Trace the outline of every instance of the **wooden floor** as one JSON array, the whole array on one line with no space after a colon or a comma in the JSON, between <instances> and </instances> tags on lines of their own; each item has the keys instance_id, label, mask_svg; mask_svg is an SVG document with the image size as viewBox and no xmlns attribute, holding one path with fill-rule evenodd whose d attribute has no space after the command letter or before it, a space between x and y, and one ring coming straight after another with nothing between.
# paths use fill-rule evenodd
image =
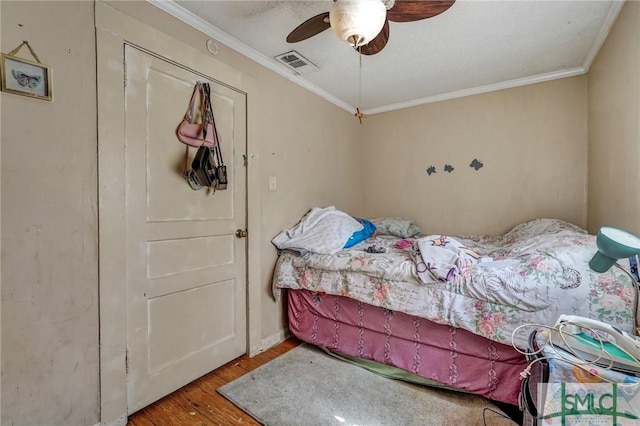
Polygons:
<instances>
[{"instance_id":1,"label":"wooden floor","mask_svg":"<svg viewBox=\"0 0 640 426\"><path fill-rule=\"evenodd\" d=\"M239 424L244 425L260 425L257 422L217 392L216 389L298 346L301 342L295 338L291 338L276 346L252 358L245 355L230 362L130 416L128 426L159 426L178 425L182 426L229 425Z\"/></svg>"}]
</instances>

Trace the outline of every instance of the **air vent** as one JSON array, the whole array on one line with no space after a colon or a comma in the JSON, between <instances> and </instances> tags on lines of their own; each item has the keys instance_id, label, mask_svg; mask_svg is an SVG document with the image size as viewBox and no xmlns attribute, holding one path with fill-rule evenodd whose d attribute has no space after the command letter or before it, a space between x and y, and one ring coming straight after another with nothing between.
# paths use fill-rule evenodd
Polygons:
<instances>
[{"instance_id":1,"label":"air vent","mask_svg":"<svg viewBox=\"0 0 640 426\"><path fill-rule=\"evenodd\" d=\"M318 70L319 68L312 63L297 52L295 51L289 51L291 52L284 53L277 56L274 58L276 59L291 69L296 73L301 75Z\"/></svg>"}]
</instances>

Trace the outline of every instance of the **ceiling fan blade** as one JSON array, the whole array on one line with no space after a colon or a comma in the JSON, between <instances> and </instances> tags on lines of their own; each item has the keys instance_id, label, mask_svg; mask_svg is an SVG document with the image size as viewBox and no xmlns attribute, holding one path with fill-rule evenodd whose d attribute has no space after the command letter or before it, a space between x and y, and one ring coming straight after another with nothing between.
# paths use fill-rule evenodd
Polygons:
<instances>
[{"instance_id":1,"label":"ceiling fan blade","mask_svg":"<svg viewBox=\"0 0 640 426\"><path fill-rule=\"evenodd\" d=\"M388 20L385 20L383 27L379 34L367 44L356 49L362 54L367 55L372 55L380 52L386 45L389 39L390 29Z\"/></svg>"},{"instance_id":2,"label":"ceiling fan blade","mask_svg":"<svg viewBox=\"0 0 640 426\"><path fill-rule=\"evenodd\" d=\"M325 12L308 19L297 27L287 36L286 41L290 43L295 43L309 38L324 31L330 27L329 18L329 12Z\"/></svg>"},{"instance_id":3,"label":"ceiling fan blade","mask_svg":"<svg viewBox=\"0 0 640 426\"><path fill-rule=\"evenodd\" d=\"M391 9L387 11L387 18L392 21L397 22L408 22L420 20L433 17L442 13L449 9L454 4L455 0L396 0L394 5Z\"/></svg>"}]
</instances>

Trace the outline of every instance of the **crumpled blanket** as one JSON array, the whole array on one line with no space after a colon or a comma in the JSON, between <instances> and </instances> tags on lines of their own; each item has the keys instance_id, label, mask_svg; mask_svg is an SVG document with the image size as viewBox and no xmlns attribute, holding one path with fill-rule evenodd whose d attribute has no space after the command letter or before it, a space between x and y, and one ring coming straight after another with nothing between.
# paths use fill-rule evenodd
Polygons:
<instances>
[{"instance_id":1,"label":"crumpled blanket","mask_svg":"<svg viewBox=\"0 0 640 426\"><path fill-rule=\"evenodd\" d=\"M434 279L438 281L447 281L451 280L466 270L479 262L481 256L473 251L464 246L461 242L451 237L442 235L432 235L415 239L413 246L413 252L415 260L417 273L423 283L430 284L434 282Z\"/></svg>"},{"instance_id":2,"label":"crumpled blanket","mask_svg":"<svg viewBox=\"0 0 640 426\"><path fill-rule=\"evenodd\" d=\"M354 232L362 230L363 226L359 221L346 213L336 209L334 206L323 208L315 207L308 212L295 227L281 232L272 239L272 243L280 250L291 249L307 251L320 254L334 254L342 249L347 241Z\"/></svg>"},{"instance_id":3,"label":"crumpled blanket","mask_svg":"<svg viewBox=\"0 0 640 426\"><path fill-rule=\"evenodd\" d=\"M283 288L302 289L325 294L345 296L362 302L460 328L501 343L527 348L530 329L519 329L522 324L531 323L553 325L560 314L573 314L606 322L632 334L636 318L638 294L634 282L626 272L615 267L604 273L596 273L588 267L596 249L596 236L574 225L560 220L542 218L523 223L500 235L453 236L462 245L483 256L480 262L474 264L449 281L432 278L427 285L417 274L412 239L399 240L388 235L379 235L368 240L365 245L341 251L331 256L309 253L305 258L284 254L278 258L273 280L274 292ZM370 254L363 249L369 245L383 246L388 250L386 254ZM629 262L620 260L619 264L629 271ZM449 263L461 270L461 264L454 261Z\"/></svg>"}]
</instances>

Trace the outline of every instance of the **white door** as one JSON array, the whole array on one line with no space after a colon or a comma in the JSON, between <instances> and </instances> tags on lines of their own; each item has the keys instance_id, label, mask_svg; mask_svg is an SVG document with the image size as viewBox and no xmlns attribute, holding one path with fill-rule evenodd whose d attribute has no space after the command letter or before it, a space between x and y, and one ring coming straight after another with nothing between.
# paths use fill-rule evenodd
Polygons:
<instances>
[{"instance_id":1,"label":"white door","mask_svg":"<svg viewBox=\"0 0 640 426\"><path fill-rule=\"evenodd\" d=\"M125 49L126 64L125 103L126 236L128 412L132 413L240 355L246 353L246 238L236 238L236 230L246 228L246 175L243 156L246 152L246 94L214 81L206 75L204 56L202 64L188 64L190 68L128 45ZM211 195L204 190L193 191L183 177L185 146L176 139L175 130L185 112L195 80L210 81L212 103L229 177L228 189ZM189 164L198 149L190 147Z\"/></svg>"}]
</instances>

